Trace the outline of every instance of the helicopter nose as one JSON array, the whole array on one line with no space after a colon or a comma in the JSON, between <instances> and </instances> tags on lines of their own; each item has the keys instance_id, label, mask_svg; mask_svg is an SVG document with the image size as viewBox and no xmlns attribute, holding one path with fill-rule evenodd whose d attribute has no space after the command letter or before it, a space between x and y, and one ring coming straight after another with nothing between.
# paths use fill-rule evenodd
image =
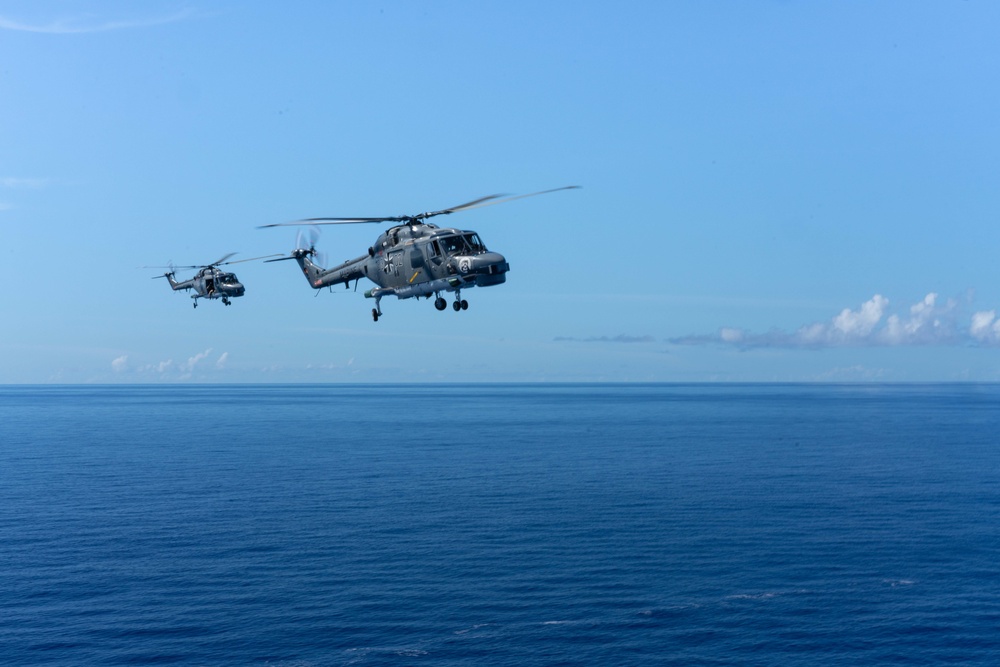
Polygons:
<instances>
[{"instance_id":1,"label":"helicopter nose","mask_svg":"<svg viewBox=\"0 0 1000 667\"><path fill-rule=\"evenodd\" d=\"M487 252L471 258L471 265L468 272L475 275L475 281L477 286L489 286L503 283L506 279L506 274L509 270L509 265L502 254L492 252Z\"/></svg>"},{"instance_id":2,"label":"helicopter nose","mask_svg":"<svg viewBox=\"0 0 1000 667\"><path fill-rule=\"evenodd\" d=\"M498 253L492 252L486 252L478 255L458 257L453 260L453 264L460 273L465 274L483 274L490 275L504 273L509 270L509 266L503 256Z\"/></svg>"},{"instance_id":3,"label":"helicopter nose","mask_svg":"<svg viewBox=\"0 0 1000 667\"><path fill-rule=\"evenodd\" d=\"M509 265L506 261L503 255L493 252L487 252L477 258L479 271L492 275L506 273L509 269Z\"/></svg>"},{"instance_id":4,"label":"helicopter nose","mask_svg":"<svg viewBox=\"0 0 1000 667\"><path fill-rule=\"evenodd\" d=\"M235 288L235 295L238 296L243 296L245 292L245 289L242 283L236 283Z\"/></svg>"}]
</instances>

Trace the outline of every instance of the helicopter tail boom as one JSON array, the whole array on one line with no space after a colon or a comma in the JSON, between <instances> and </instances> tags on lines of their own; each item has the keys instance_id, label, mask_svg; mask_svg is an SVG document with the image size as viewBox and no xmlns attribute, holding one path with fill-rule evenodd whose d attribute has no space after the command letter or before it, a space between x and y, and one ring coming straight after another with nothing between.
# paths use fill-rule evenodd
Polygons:
<instances>
[{"instance_id":1,"label":"helicopter tail boom","mask_svg":"<svg viewBox=\"0 0 1000 667\"><path fill-rule=\"evenodd\" d=\"M316 252L311 248L307 250L299 248L293 251L290 256L268 261L280 261L292 259L296 261L310 286L317 290L339 284L344 284L365 276L364 263L369 258L363 257L349 261L330 269L326 269L314 263L311 258Z\"/></svg>"},{"instance_id":2,"label":"helicopter tail boom","mask_svg":"<svg viewBox=\"0 0 1000 667\"><path fill-rule=\"evenodd\" d=\"M169 272L163 275L168 281L171 287L175 291L192 289L194 280L180 281L176 280L173 272Z\"/></svg>"}]
</instances>

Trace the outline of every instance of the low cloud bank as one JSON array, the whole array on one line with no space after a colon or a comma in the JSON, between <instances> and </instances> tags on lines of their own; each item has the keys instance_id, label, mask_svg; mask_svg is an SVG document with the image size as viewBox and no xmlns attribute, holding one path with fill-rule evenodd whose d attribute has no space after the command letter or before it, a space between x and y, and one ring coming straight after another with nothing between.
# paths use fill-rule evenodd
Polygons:
<instances>
[{"instance_id":1,"label":"low cloud bank","mask_svg":"<svg viewBox=\"0 0 1000 667\"><path fill-rule=\"evenodd\" d=\"M705 345L714 344L748 349L759 348L814 348L976 344L983 345L1000 345L1000 322L995 311L982 311L974 313L968 321L961 315L958 303L952 299L941 301L936 293L930 293L902 314L891 313L889 300L878 293L855 309L846 308L829 321L807 324L792 332L775 329L765 333L754 333L738 328L724 327L714 334L684 336L668 340L676 345Z\"/></svg>"},{"instance_id":2,"label":"low cloud bank","mask_svg":"<svg viewBox=\"0 0 1000 667\"><path fill-rule=\"evenodd\" d=\"M587 342L610 343L646 343L655 342L656 339L651 335L637 336L633 336L620 334L612 337L606 336L599 336L582 338L561 336L554 339L557 342Z\"/></svg>"},{"instance_id":3,"label":"low cloud bank","mask_svg":"<svg viewBox=\"0 0 1000 667\"><path fill-rule=\"evenodd\" d=\"M129 355L124 354L111 361L111 370L118 375L130 375L159 380L184 380L192 378L195 373L204 373L225 370L228 359L229 353L224 351L212 365L204 360L209 359L213 348L209 348L192 356L185 361L177 363L172 359L138 365L130 364Z\"/></svg>"}]
</instances>

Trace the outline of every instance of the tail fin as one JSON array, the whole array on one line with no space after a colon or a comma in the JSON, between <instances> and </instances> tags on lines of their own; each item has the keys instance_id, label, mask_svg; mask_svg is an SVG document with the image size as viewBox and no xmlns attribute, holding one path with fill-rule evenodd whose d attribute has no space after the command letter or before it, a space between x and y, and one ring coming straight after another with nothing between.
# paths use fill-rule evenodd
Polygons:
<instances>
[{"instance_id":1,"label":"tail fin","mask_svg":"<svg viewBox=\"0 0 1000 667\"><path fill-rule=\"evenodd\" d=\"M292 260L296 261L310 285L315 289L319 289L324 286L322 283L322 275L326 270L311 261L310 257L316 254L315 248L305 249L299 248L291 252L289 256L265 261L272 262Z\"/></svg>"},{"instance_id":2,"label":"tail fin","mask_svg":"<svg viewBox=\"0 0 1000 667\"><path fill-rule=\"evenodd\" d=\"M326 270L311 261L310 257L315 255L315 250L311 248L307 250L298 249L293 252L293 257L297 262L306 278L312 287L319 289L323 286L321 279L322 275Z\"/></svg>"}]
</instances>

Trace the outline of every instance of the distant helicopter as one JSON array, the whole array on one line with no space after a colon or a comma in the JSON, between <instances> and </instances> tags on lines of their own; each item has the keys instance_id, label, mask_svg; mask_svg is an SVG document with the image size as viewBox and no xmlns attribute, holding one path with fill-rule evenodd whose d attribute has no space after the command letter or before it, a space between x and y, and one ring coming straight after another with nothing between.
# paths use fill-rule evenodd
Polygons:
<instances>
[{"instance_id":1,"label":"distant helicopter","mask_svg":"<svg viewBox=\"0 0 1000 667\"><path fill-rule=\"evenodd\" d=\"M435 296L434 305L439 312L448 308L441 292L455 292L455 299L452 305L455 311L467 310L468 302L461 297L461 289L491 286L504 283L510 267L502 254L488 251L476 232L451 228L442 228L424 221L429 218L563 190L575 189L580 186L568 186L519 196L492 195L450 208L408 216L384 217L327 217L264 225L259 228L368 223L397 223L381 234L365 255L328 269L319 266L309 259L317 254L313 242L308 249L298 247L287 257L265 260L269 262L296 260L311 287L317 289L367 278L378 286L363 293L365 297L376 299L372 314L376 323L382 314L380 303L381 297L393 295L400 299Z\"/></svg>"},{"instance_id":2,"label":"distant helicopter","mask_svg":"<svg viewBox=\"0 0 1000 667\"><path fill-rule=\"evenodd\" d=\"M234 261L225 261L237 253L230 253L208 265L153 267L142 268L170 268L169 272L154 278L166 278L174 291L194 289L196 293L190 298L194 299L193 307L198 308L197 298L213 299L220 299L228 307L231 303L230 299L244 295L245 289L234 273L222 271L217 267L238 263L281 256L276 254ZM197 274L189 280L181 281L174 280L175 272L178 269L198 269Z\"/></svg>"}]
</instances>

